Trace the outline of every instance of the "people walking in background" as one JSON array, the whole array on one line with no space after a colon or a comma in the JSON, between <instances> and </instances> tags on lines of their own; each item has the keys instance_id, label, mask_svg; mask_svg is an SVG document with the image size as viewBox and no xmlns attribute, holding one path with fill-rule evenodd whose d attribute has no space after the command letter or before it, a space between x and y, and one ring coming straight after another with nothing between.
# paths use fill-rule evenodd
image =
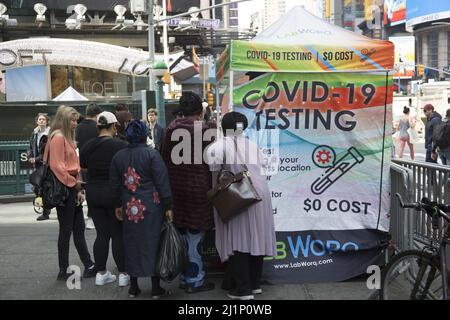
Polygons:
<instances>
[{"instance_id":1,"label":"people walking in background","mask_svg":"<svg viewBox=\"0 0 450 320\"><path fill-rule=\"evenodd\" d=\"M80 165L75 142L75 130L77 126L78 112L73 108L66 106L60 106L57 111L55 118L50 128L49 139L47 144L49 161L48 161L50 168L60 182L69 188L69 195L63 206L56 206L59 225L58 250L59 269L58 280L66 280L70 275L67 271L69 264L69 247L71 235L73 231L74 244L85 269L82 277L87 278L95 276L96 272L95 266L91 259L87 246L84 233L85 231L85 225L81 202L82 203L84 196L80 174Z\"/></svg>"},{"instance_id":2,"label":"people walking in background","mask_svg":"<svg viewBox=\"0 0 450 320\"><path fill-rule=\"evenodd\" d=\"M92 102L87 105L85 114L85 118L81 121L77 127L76 131L77 143L78 149L81 150L86 142L98 136L97 121L97 115L101 113L102 109L95 103ZM95 228L90 211L87 211L88 220L85 227L89 230L95 229ZM82 175L83 181L87 182L89 179L88 175L86 171L82 170Z\"/></svg>"},{"instance_id":3,"label":"people walking in background","mask_svg":"<svg viewBox=\"0 0 450 320\"><path fill-rule=\"evenodd\" d=\"M434 110L434 106L431 104L426 104L424 107L424 113L427 118L427 122L425 128L425 136L426 162L437 163L437 153L433 151L433 145L432 141L434 128L441 122L442 116Z\"/></svg>"},{"instance_id":4,"label":"people walking in background","mask_svg":"<svg viewBox=\"0 0 450 320\"><path fill-rule=\"evenodd\" d=\"M99 132L98 137L92 139L87 142L80 151L80 162L81 168L87 169L89 179L86 185L86 200L96 229L97 235L94 245L94 256L97 272L95 281L96 285L103 285L107 283L114 282L117 278L106 267L110 244L110 240L112 240L112 253L119 272L119 286L127 286L129 283L129 277L125 269L124 245L123 243L122 222L116 219L115 214L115 199L110 184L109 174L111 162L113 157L118 151L127 147L127 144L119 139L115 139L117 119L113 113L105 111L98 115L97 120L97 125Z\"/></svg>"},{"instance_id":5,"label":"people walking in background","mask_svg":"<svg viewBox=\"0 0 450 320\"><path fill-rule=\"evenodd\" d=\"M168 219L172 220L172 196L166 167L159 153L146 145L148 130L144 122L137 120L131 120L126 129L126 137L129 144L127 148L116 153L112 160L110 171L110 177L116 209L116 215L119 220L123 220L123 233L127 273L132 277L129 292L130 297L137 297L141 291L138 285L138 277L151 277L152 283L151 294L153 298L158 298L169 293L160 286L160 279L155 273L157 253L164 213Z\"/></svg>"},{"instance_id":6,"label":"people walking in background","mask_svg":"<svg viewBox=\"0 0 450 320\"><path fill-rule=\"evenodd\" d=\"M433 146L432 153L433 157L438 153L443 165L450 165L450 109L447 109L445 117L442 122L435 127L433 131Z\"/></svg>"},{"instance_id":7,"label":"people walking in background","mask_svg":"<svg viewBox=\"0 0 450 320\"><path fill-rule=\"evenodd\" d=\"M46 144L48 140L49 129L49 118L46 113L37 113L39 114L35 117L35 121L38 126L33 130L30 141L30 148L28 156L29 161L36 170L43 165L43 159L44 151ZM49 220L50 209L47 208L43 208L43 214L37 217L37 221Z\"/></svg>"},{"instance_id":8,"label":"people walking in background","mask_svg":"<svg viewBox=\"0 0 450 320\"><path fill-rule=\"evenodd\" d=\"M154 141L153 142L157 151L161 152L162 148L162 144L164 140L164 128L157 122L158 118L158 114L156 109L152 108L151 107L148 111L148 115L147 116L148 120L149 134L149 138Z\"/></svg>"},{"instance_id":9,"label":"people walking in background","mask_svg":"<svg viewBox=\"0 0 450 320\"><path fill-rule=\"evenodd\" d=\"M254 187L262 200L252 205L225 223L220 218L216 213L214 214L215 228L215 244L222 262L228 261L224 281L222 288L228 290L228 296L233 299L246 300L254 299L254 294L262 294L261 281L264 256L276 256L276 240L271 196L268 186L266 177L263 173L262 160L263 158L258 146L242 135L242 130L246 129L248 125L247 118L243 114L236 112L229 112L223 116L222 127L225 136L209 146L207 150L208 162L213 173L212 178L213 187L216 183L220 168L227 170L235 174L245 170L244 163L247 167ZM237 129L241 123L241 130Z\"/></svg>"},{"instance_id":10,"label":"people walking in background","mask_svg":"<svg viewBox=\"0 0 450 320\"><path fill-rule=\"evenodd\" d=\"M406 144L408 144L410 155L411 160L414 160L414 146L412 142L411 143L411 138L408 132L408 129L414 129L415 125L415 121L410 116L410 108L405 106L403 110L403 115L399 121L399 145L400 143L399 150L399 158L403 158L404 149Z\"/></svg>"},{"instance_id":11,"label":"people walking in background","mask_svg":"<svg viewBox=\"0 0 450 320\"><path fill-rule=\"evenodd\" d=\"M179 101L183 118L177 118L166 128L166 135L162 155L168 169L174 202L173 208L174 214L174 223L178 228L185 238L188 246L188 254L189 264L181 278L180 287L185 288L187 293L192 293L214 289L214 284L205 282L205 272L200 249L206 231L213 228L213 214L212 207L208 201L206 194L211 187L211 175L208 165L203 162L203 152L196 157L194 144L201 143L202 151L206 148L209 143L204 141L194 143L195 138L202 138L204 133L208 128L203 121L203 110L201 97L192 92L184 92ZM172 135L178 131L189 132L191 150L183 150L183 156L171 153L180 141L172 141ZM176 155L184 159L175 159Z\"/></svg>"}]
</instances>

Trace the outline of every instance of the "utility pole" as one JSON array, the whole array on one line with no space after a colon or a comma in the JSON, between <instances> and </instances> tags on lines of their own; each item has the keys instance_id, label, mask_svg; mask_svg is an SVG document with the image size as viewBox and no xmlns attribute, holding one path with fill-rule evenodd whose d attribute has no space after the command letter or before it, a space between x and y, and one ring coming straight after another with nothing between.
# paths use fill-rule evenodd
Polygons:
<instances>
[{"instance_id":1,"label":"utility pole","mask_svg":"<svg viewBox=\"0 0 450 320\"><path fill-rule=\"evenodd\" d=\"M229 29L229 9L228 4L229 6L229 0L224 0L223 14L224 24L224 29L227 30Z\"/></svg>"},{"instance_id":2,"label":"utility pole","mask_svg":"<svg viewBox=\"0 0 450 320\"><path fill-rule=\"evenodd\" d=\"M149 64L153 66L155 51L154 28L153 7L153 0L147 0L148 14L148 37L149 59ZM149 73L149 89L150 91L154 91L155 87L155 81L152 68L150 68Z\"/></svg>"}]
</instances>

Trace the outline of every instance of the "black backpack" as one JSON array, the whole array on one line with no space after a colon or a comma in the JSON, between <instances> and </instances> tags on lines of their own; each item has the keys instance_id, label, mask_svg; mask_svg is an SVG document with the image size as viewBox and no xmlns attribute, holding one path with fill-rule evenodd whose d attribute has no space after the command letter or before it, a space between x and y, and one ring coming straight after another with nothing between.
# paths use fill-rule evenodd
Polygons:
<instances>
[{"instance_id":1,"label":"black backpack","mask_svg":"<svg viewBox=\"0 0 450 320\"><path fill-rule=\"evenodd\" d=\"M436 125L433 129L433 137L432 139L434 144L440 148L444 148L448 146L450 146L450 122L441 122L440 124Z\"/></svg>"}]
</instances>

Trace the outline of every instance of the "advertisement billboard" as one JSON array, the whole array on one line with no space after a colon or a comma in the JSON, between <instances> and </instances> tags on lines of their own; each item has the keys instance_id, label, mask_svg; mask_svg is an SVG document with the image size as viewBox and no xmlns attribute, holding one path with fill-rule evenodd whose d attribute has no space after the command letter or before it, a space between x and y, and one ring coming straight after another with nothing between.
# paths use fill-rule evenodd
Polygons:
<instances>
[{"instance_id":1,"label":"advertisement billboard","mask_svg":"<svg viewBox=\"0 0 450 320\"><path fill-rule=\"evenodd\" d=\"M25 101L45 101L49 99L49 80L46 66L40 65L42 66L30 66L11 69L6 71L6 97L8 102Z\"/></svg>"},{"instance_id":2,"label":"advertisement billboard","mask_svg":"<svg viewBox=\"0 0 450 320\"><path fill-rule=\"evenodd\" d=\"M450 1L446 0L436 0L432 2L431 6L429 2L420 0L408 0L408 5L406 15L406 26L411 27L415 25L432 21L450 18Z\"/></svg>"},{"instance_id":3,"label":"advertisement billboard","mask_svg":"<svg viewBox=\"0 0 450 320\"><path fill-rule=\"evenodd\" d=\"M406 20L406 0L386 0L384 3L384 25L393 26L401 24L405 22ZM408 1L408 5L409 7L409 3Z\"/></svg>"},{"instance_id":4,"label":"advertisement billboard","mask_svg":"<svg viewBox=\"0 0 450 320\"><path fill-rule=\"evenodd\" d=\"M394 69L395 71L393 77L396 78L409 79L414 76L415 66L415 40L414 36L404 36L400 37L389 37L389 41L395 44L395 52Z\"/></svg>"}]
</instances>

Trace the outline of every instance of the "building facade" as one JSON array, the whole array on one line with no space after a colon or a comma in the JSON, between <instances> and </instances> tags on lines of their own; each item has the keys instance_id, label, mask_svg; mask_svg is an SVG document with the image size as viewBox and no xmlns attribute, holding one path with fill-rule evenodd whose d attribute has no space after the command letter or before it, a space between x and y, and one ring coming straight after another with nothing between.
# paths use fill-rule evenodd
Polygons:
<instances>
[{"instance_id":1,"label":"building facade","mask_svg":"<svg viewBox=\"0 0 450 320\"><path fill-rule=\"evenodd\" d=\"M412 33L416 40L416 64L424 64L424 73L423 77L426 79L445 80L450 80L450 74L446 73L450 70L450 1L438 1L428 6L426 2L418 0L407 0L406 25L406 30Z\"/></svg>"}]
</instances>

